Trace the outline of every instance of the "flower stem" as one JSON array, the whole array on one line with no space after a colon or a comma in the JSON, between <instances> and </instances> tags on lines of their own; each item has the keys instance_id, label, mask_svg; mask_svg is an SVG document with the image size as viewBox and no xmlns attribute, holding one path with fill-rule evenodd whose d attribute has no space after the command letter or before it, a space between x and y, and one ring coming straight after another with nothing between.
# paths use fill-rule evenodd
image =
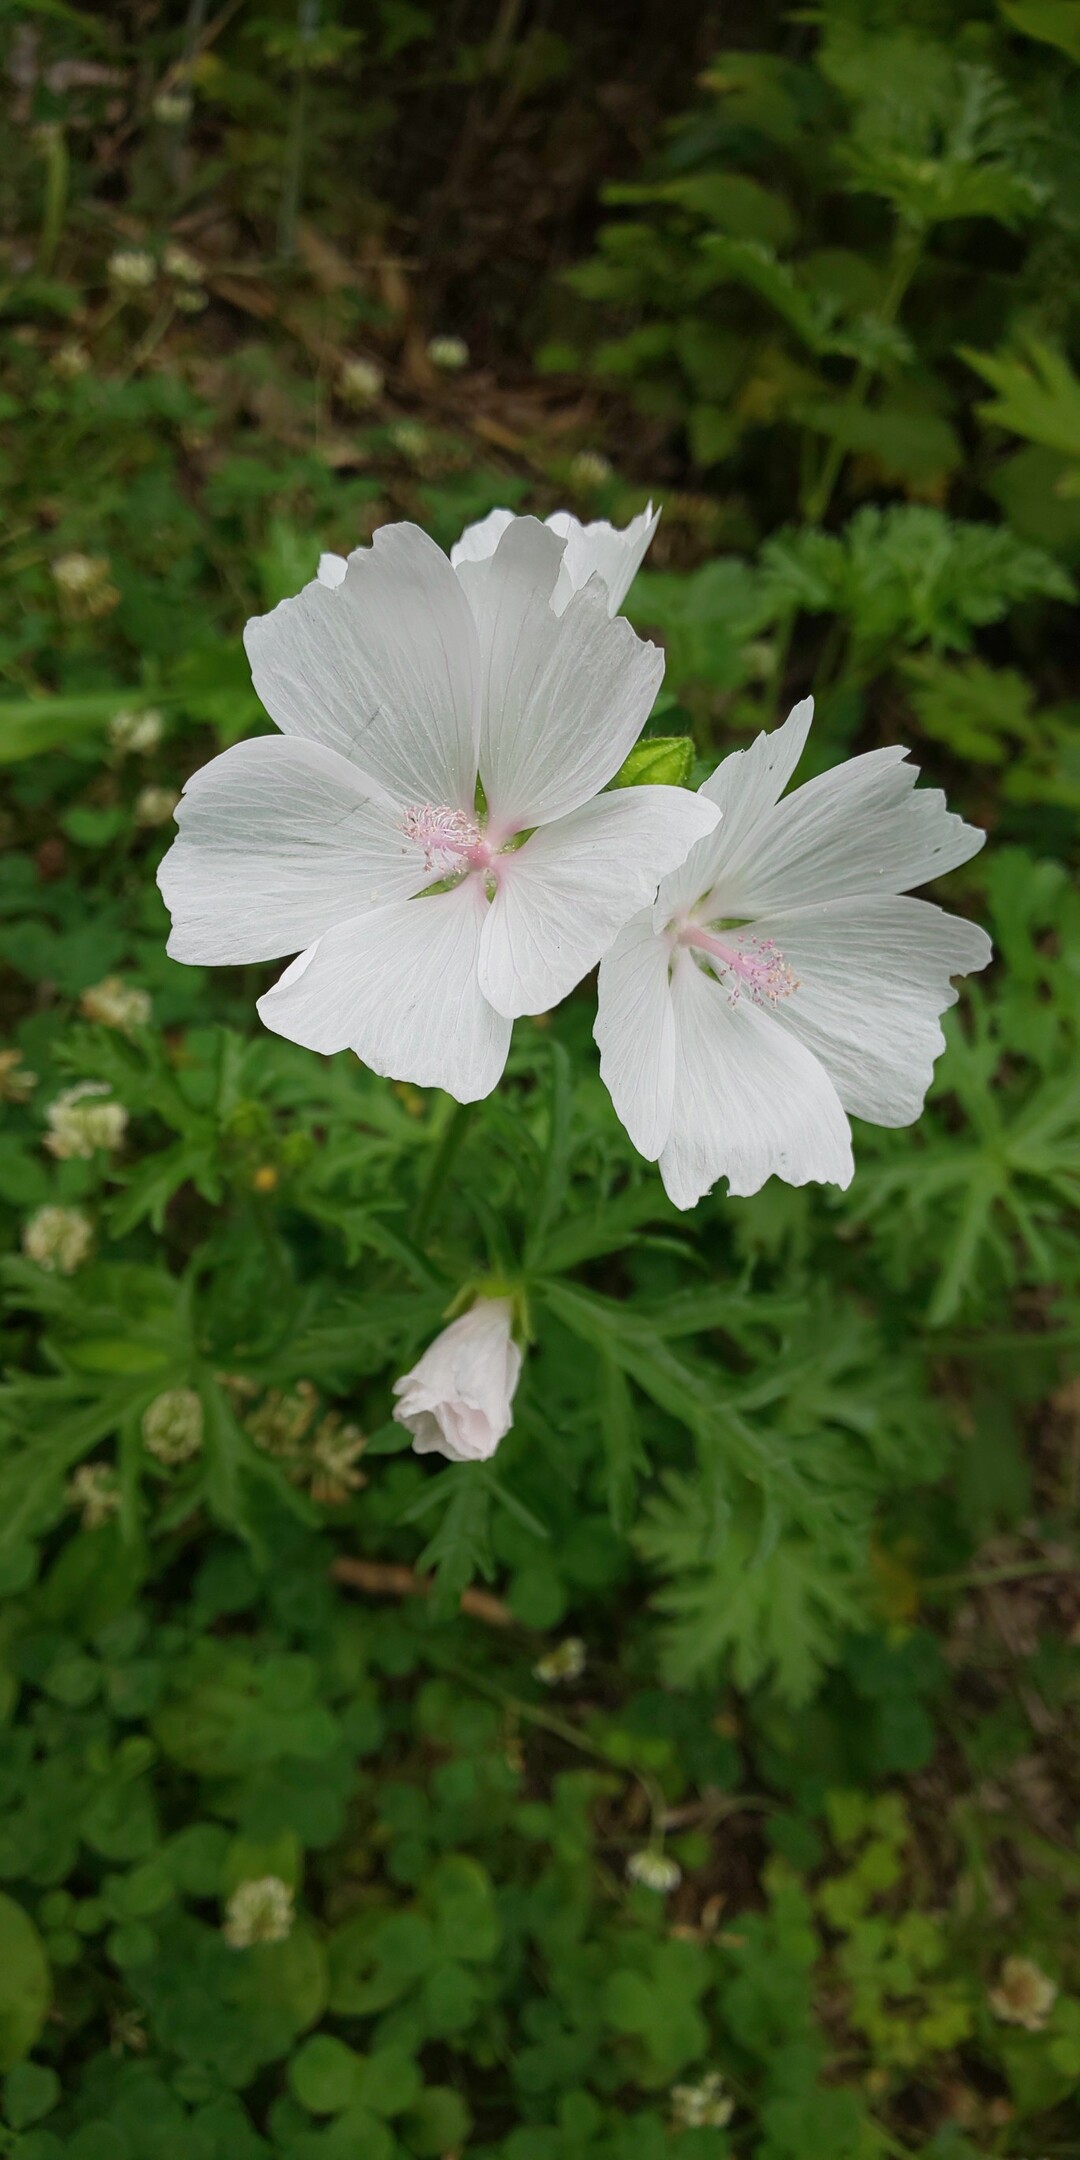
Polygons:
<instances>
[{"instance_id":1,"label":"flower stem","mask_svg":"<svg viewBox=\"0 0 1080 2160\"><path fill-rule=\"evenodd\" d=\"M918 267L922 249L922 231L900 230L894 246L892 272L879 312L880 320L888 326L893 323ZM821 524L827 514L846 453L845 446L835 437L831 444L816 485L807 492L803 504L803 515L808 523ZM862 361L857 368L846 403L853 409L862 406L880 370L877 362Z\"/></svg>"},{"instance_id":2,"label":"flower stem","mask_svg":"<svg viewBox=\"0 0 1080 2160\"><path fill-rule=\"evenodd\" d=\"M457 1104L447 1124L436 1150L413 1213L411 1229L414 1240L419 1241L427 1232L447 1176L467 1132L476 1108L475 1103Z\"/></svg>"}]
</instances>

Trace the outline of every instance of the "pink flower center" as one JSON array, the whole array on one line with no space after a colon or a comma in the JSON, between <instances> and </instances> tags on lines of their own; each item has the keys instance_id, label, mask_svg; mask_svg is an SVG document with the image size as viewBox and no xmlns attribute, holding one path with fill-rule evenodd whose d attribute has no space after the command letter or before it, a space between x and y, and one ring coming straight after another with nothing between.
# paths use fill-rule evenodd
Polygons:
<instances>
[{"instance_id":1,"label":"pink flower center","mask_svg":"<svg viewBox=\"0 0 1080 2160\"><path fill-rule=\"evenodd\" d=\"M462 870L490 872L494 857L493 850L476 821L460 810L426 804L405 808L401 822L404 833L424 850L425 869L443 877Z\"/></svg>"},{"instance_id":2,"label":"pink flower center","mask_svg":"<svg viewBox=\"0 0 1080 2160\"><path fill-rule=\"evenodd\" d=\"M692 920L686 920L677 931L677 942L684 947L706 954L722 970L731 1005L736 1005L744 989L755 1004L775 1006L799 987L798 981L775 942L770 939L758 939L741 930L718 934L702 927Z\"/></svg>"}]
</instances>

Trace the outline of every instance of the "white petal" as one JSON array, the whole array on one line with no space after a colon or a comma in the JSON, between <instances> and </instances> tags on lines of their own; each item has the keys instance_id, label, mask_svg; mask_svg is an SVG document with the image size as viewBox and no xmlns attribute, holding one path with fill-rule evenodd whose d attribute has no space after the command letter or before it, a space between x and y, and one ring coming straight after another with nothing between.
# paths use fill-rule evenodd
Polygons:
<instances>
[{"instance_id":1,"label":"white petal","mask_svg":"<svg viewBox=\"0 0 1080 2160\"><path fill-rule=\"evenodd\" d=\"M478 879L469 878L449 892L383 907L332 929L259 1000L259 1014L270 1029L323 1054L349 1047L376 1073L422 1086L438 1087L465 1103L488 1095L501 1077L509 1046L512 1024L495 1013L481 994L477 978L478 940L487 903Z\"/></svg>"},{"instance_id":2,"label":"white petal","mask_svg":"<svg viewBox=\"0 0 1080 2160\"><path fill-rule=\"evenodd\" d=\"M324 552L319 555L317 570L318 579L325 584L336 587L344 581L348 567L348 559L333 552Z\"/></svg>"},{"instance_id":3,"label":"white petal","mask_svg":"<svg viewBox=\"0 0 1080 2160\"><path fill-rule=\"evenodd\" d=\"M515 513L508 508L494 508L482 519L467 526L450 550L450 560L455 570L460 563L485 561L493 555L504 532L515 520Z\"/></svg>"},{"instance_id":4,"label":"white petal","mask_svg":"<svg viewBox=\"0 0 1080 2160\"><path fill-rule=\"evenodd\" d=\"M884 1126L905 1126L919 1115L944 1038L937 1017L957 1000L949 977L984 968L993 954L989 939L980 927L909 896L836 901L794 914L771 916L755 923L755 934L774 939L799 981L799 988L777 1008L777 1017L813 1052L831 1076L847 1112Z\"/></svg>"},{"instance_id":5,"label":"white petal","mask_svg":"<svg viewBox=\"0 0 1080 2160\"><path fill-rule=\"evenodd\" d=\"M352 552L343 581L333 586L318 578L267 615L249 622L244 635L255 687L272 718L285 734L314 738L343 753L387 788L404 805L431 803L473 813L479 728L479 657L472 617L457 579L441 550L417 526L398 524L380 528L372 545Z\"/></svg>"},{"instance_id":6,"label":"white petal","mask_svg":"<svg viewBox=\"0 0 1080 2160\"><path fill-rule=\"evenodd\" d=\"M511 1016L545 1011L564 997L603 956L624 924L654 894L659 877L718 814L699 796L675 787L643 786L602 795L567 817L538 829L520 849L500 859L500 884L489 910L481 944L480 977L484 993L497 1010Z\"/></svg>"},{"instance_id":7,"label":"white petal","mask_svg":"<svg viewBox=\"0 0 1080 2160\"><path fill-rule=\"evenodd\" d=\"M161 863L157 879L174 922L167 951L178 960L205 965L253 962L296 952L332 926L376 903L402 897L429 882L421 849L404 837L395 805L368 785L356 767L323 745L269 735L237 743L189 779L175 814L180 834Z\"/></svg>"},{"instance_id":8,"label":"white petal","mask_svg":"<svg viewBox=\"0 0 1080 2160\"><path fill-rule=\"evenodd\" d=\"M733 1007L722 987L684 952L676 964L671 988L677 1043L677 1067L670 1135L659 1160L666 1191L677 1206L688 1209L724 1175L731 1195L753 1195L772 1174L795 1186L814 1181L849 1185L854 1169L848 1123L831 1080L818 1060L770 1014L743 998Z\"/></svg>"},{"instance_id":9,"label":"white petal","mask_svg":"<svg viewBox=\"0 0 1080 2160\"><path fill-rule=\"evenodd\" d=\"M753 830L731 846L725 818L722 860L709 906L716 915L756 915L809 906L845 897L897 894L957 867L982 847L986 835L949 811L940 790L914 790L919 768L906 764L906 751L897 747L876 751L847 762L811 780L758 820Z\"/></svg>"},{"instance_id":10,"label":"white petal","mask_svg":"<svg viewBox=\"0 0 1080 2160\"><path fill-rule=\"evenodd\" d=\"M598 1012L593 1034L600 1051L600 1072L620 1120L637 1150L650 1161L659 1157L670 1130L675 1073L676 1039L669 980L670 953L667 940L654 934L651 909L646 909L627 924L600 964L598 983Z\"/></svg>"},{"instance_id":11,"label":"white petal","mask_svg":"<svg viewBox=\"0 0 1080 2160\"><path fill-rule=\"evenodd\" d=\"M693 905L732 863L742 861L762 820L772 811L792 776L802 755L813 716L813 698L799 702L779 729L759 735L748 748L729 754L703 784L700 793L720 806L724 820L712 839L702 842L680 869L664 882L657 900L658 928L676 912Z\"/></svg>"},{"instance_id":12,"label":"white petal","mask_svg":"<svg viewBox=\"0 0 1080 2160\"><path fill-rule=\"evenodd\" d=\"M566 539L566 548L551 604L558 615L563 612L573 593L583 588L594 573L600 575L607 589L610 615L618 613L655 534L660 518L660 511L654 512L651 503L622 530L601 519L585 525L565 510L553 513L545 520L549 528Z\"/></svg>"},{"instance_id":13,"label":"white petal","mask_svg":"<svg viewBox=\"0 0 1080 2160\"><path fill-rule=\"evenodd\" d=\"M549 822L577 808L599 792L624 760L648 716L663 674L663 653L638 638L624 620L609 620L606 588L597 580L572 598L560 619L548 605L565 543L533 519L515 519L489 562L462 564L458 573L476 618L482 657L483 723L480 768L493 827L501 833Z\"/></svg>"}]
</instances>

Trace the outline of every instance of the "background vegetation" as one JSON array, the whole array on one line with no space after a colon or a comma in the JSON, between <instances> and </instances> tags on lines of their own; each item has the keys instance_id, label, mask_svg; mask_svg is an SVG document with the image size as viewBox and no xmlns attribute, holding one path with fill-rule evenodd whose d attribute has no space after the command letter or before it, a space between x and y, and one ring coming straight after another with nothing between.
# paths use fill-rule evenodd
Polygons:
<instances>
[{"instance_id":1,"label":"background vegetation","mask_svg":"<svg viewBox=\"0 0 1080 2160\"><path fill-rule=\"evenodd\" d=\"M806 9L456 1L5 6L7 131L0 185L3 530L0 1175L7 1382L0 1400L0 2149L23 2160L724 2160L956 2160L1080 2151L1077 1786L1080 905L1072 882L1080 793L1073 603L1080 550L1080 381L1069 358L1080 315L1080 7L1071 0L834 0ZM998 962L963 998L924 1120L907 1133L860 1128L850 1193L780 1187L678 1217L617 1126L596 1074L588 987L552 1020L518 1023L509 1081L466 1124L448 1102L309 1055L257 1029L262 969L210 975L169 963L154 876L179 785L221 745L266 724L245 677L240 626L390 517L417 518L444 544L495 503L626 519L654 494L665 518L630 612L669 652L656 732L689 734L706 762L816 692L815 765L899 739L991 840L941 896L990 924ZM524 1285L534 1334L515 1427L490 1470L417 1462L389 1421L390 1387L462 1289L493 1272Z\"/></svg>"}]
</instances>

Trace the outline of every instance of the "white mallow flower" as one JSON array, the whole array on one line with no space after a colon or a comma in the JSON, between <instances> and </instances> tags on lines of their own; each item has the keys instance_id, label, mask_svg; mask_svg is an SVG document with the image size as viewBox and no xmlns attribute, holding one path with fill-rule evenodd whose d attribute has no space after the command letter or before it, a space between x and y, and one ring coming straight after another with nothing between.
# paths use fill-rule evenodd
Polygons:
<instances>
[{"instance_id":1,"label":"white mallow flower","mask_svg":"<svg viewBox=\"0 0 1080 2160\"><path fill-rule=\"evenodd\" d=\"M593 575L601 577L607 589L609 611L613 616L619 611L656 532L661 516L650 504L623 529L600 519L584 525L569 511L556 511L545 520L547 527L566 543L550 603L560 615L576 592L582 590ZM525 522L507 508L495 508L483 519L467 526L449 553L453 567L490 561L509 527ZM317 574L322 581L336 586L344 579L348 559L332 553L320 555Z\"/></svg>"},{"instance_id":2,"label":"white mallow flower","mask_svg":"<svg viewBox=\"0 0 1080 2160\"><path fill-rule=\"evenodd\" d=\"M267 1027L320 1053L350 1048L376 1072L473 1101L490 1093L503 1071L514 1017L546 1011L573 988L719 813L709 800L672 786L645 786L600 793L636 740L662 677L663 655L609 615L607 588L593 580L557 616L550 603L567 543L533 519L516 519L489 560L453 567L426 534L408 523L381 527L371 548L355 550L338 585L316 580L245 631L255 686L282 733L237 743L191 779L176 812L180 833L158 876L174 921L169 953L192 964L246 963L300 953L258 1005Z\"/></svg>"},{"instance_id":3,"label":"white mallow flower","mask_svg":"<svg viewBox=\"0 0 1080 2160\"><path fill-rule=\"evenodd\" d=\"M986 966L993 948L983 930L905 892L964 863L983 843L984 835L948 811L940 791L912 791L918 774L900 747L871 751L815 778L781 801L806 741L814 706L807 699L778 730L727 758L701 789L722 811L721 823L660 886L657 902L626 925L600 967L597 1028L601 1072L634 1146L659 1165L668 1195L688 1209L724 1175L732 1194L753 1195L771 1174L797 1186L815 1180L847 1186L853 1174L849 1114L883 1126L902 1127L917 1118L944 1042L938 1016L957 999L949 978Z\"/></svg>"},{"instance_id":4,"label":"white mallow flower","mask_svg":"<svg viewBox=\"0 0 1080 2160\"><path fill-rule=\"evenodd\" d=\"M393 1392L399 1398L392 1417L412 1433L415 1453L439 1452L456 1462L488 1459L513 1423L512 1404L522 1365L522 1354L511 1333L512 1309L509 1299L483 1298L439 1334L411 1371L394 1382Z\"/></svg>"}]
</instances>

